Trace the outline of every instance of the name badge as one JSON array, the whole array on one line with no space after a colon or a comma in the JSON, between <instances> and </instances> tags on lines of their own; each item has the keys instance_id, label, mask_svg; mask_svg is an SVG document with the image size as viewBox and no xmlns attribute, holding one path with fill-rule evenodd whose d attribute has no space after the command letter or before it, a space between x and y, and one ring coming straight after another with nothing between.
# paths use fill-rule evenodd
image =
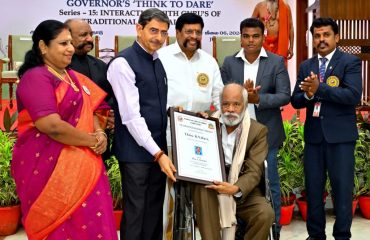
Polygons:
<instances>
[{"instance_id":1,"label":"name badge","mask_svg":"<svg viewBox=\"0 0 370 240\"><path fill-rule=\"evenodd\" d=\"M319 117L321 106L321 102L316 102L314 106L313 115L311 116L315 117Z\"/></svg>"},{"instance_id":2,"label":"name badge","mask_svg":"<svg viewBox=\"0 0 370 240\"><path fill-rule=\"evenodd\" d=\"M84 91L87 95L90 95L91 93L89 89L84 85L82 87Z\"/></svg>"},{"instance_id":3,"label":"name badge","mask_svg":"<svg viewBox=\"0 0 370 240\"><path fill-rule=\"evenodd\" d=\"M205 73L199 73L197 77L197 81L199 86L202 87L207 87L207 86L209 82L209 78L207 74Z\"/></svg>"}]
</instances>

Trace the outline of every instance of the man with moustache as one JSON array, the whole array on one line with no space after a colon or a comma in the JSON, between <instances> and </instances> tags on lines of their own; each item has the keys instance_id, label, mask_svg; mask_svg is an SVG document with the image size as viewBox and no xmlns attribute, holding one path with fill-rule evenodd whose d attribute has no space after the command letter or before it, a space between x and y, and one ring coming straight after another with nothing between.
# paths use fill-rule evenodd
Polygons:
<instances>
[{"instance_id":1,"label":"man with moustache","mask_svg":"<svg viewBox=\"0 0 370 240\"><path fill-rule=\"evenodd\" d=\"M272 207L266 200L264 194L264 180L263 176L264 168L264 161L266 157L268 149L267 138L267 127L250 118L247 110L248 100L248 94L241 84L230 83L225 85L220 96L220 101L221 111L216 112L213 116L220 118L221 126L222 143L225 159L225 164L228 177L226 182L219 182L215 181L213 185L203 186L205 185L195 184L193 190L194 207L196 215L197 222L202 239L207 240L233 240L235 235L236 215L246 222L247 226L244 239L262 240L266 240L269 234L269 230L274 220L274 213Z\"/></svg>"},{"instance_id":2,"label":"man with moustache","mask_svg":"<svg viewBox=\"0 0 370 240\"><path fill-rule=\"evenodd\" d=\"M107 65L99 59L88 54L94 47L93 37L93 33L91 28L89 24L85 21L81 19L69 19L64 23L67 24L70 30L72 38L72 44L75 48L75 52L72 58L71 64L68 66L72 69L83 74L88 77L92 80L101 88L108 94L105 100L112 107L113 99L112 100L113 93L111 87L107 79L106 73L107 69ZM110 132L114 127L114 111L111 109L108 119L105 133L106 133L109 140ZM108 147L106 151L102 155L103 160L106 160L110 158L112 154L111 149Z\"/></svg>"},{"instance_id":3,"label":"man with moustache","mask_svg":"<svg viewBox=\"0 0 370 240\"><path fill-rule=\"evenodd\" d=\"M176 20L176 42L159 50L159 56L167 73L168 83L168 91L167 106L180 107L185 110L197 112L209 111L212 104L219 110L219 94L223 86L218 65L214 58L204 51L200 49L204 24L202 17L193 13L184 13ZM172 239L172 211L171 208L169 212L168 229L166 220L164 225L167 230L167 235L166 239ZM169 151L171 151L171 144L170 125L167 128L167 138ZM166 205L164 215L167 216ZM172 198L175 193L172 191ZM168 201L173 201L170 197Z\"/></svg>"},{"instance_id":4,"label":"man with moustache","mask_svg":"<svg viewBox=\"0 0 370 240\"><path fill-rule=\"evenodd\" d=\"M266 32L263 47L267 50L274 53L284 57L286 65L288 60L293 57L294 35L294 28L292 18L291 10L288 4L283 0L263 0L256 5L252 15L252 17L260 19L264 23Z\"/></svg>"},{"instance_id":5,"label":"man with moustache","mask_svg":"<svg viewBox=\"0 0 370 240\"><path fill-rule=\"evenodd\" d=\"M213 57L201 49L202 33L204 25L202 17L193 13L184 13L176 20L176 42L159 50L159 56L167 73L168 83L168 106L180 106L185 110L196 112L205 111L209 110L212 103L218 110L219 104L219 94L223 86L218 65Z\"/></svg>"},{"instance_id":6,"label":"man with moustache","mask_svg":"<svg viewBox=\"0 0 370 240\"><path fill-rule=\"evenodd\" d=\"M110 62L107 73L108 78L114 93L115 126L114 144L115 154L118 159L122 178L123 208L124 213L121 224L120 238L126 240L161 240L163 225L163 204L166 182L166 174L172 181L176 181L174 176L175 168L167 154L166 130L167 124L167 114L166 110L167 100L167 80L165 71L156 51L161 48L167 37L170 20L164 12L155 8L151 8L142 12L136 25L137 39L132 46L123 50Z\"/></svg>"},{"instance_id":7,"label":"man with moustache","mask_svg":"<svg viewBox=\"0 0 370 240\"><path fill-rule=\"evenodd\" d=\"M70 29L72 37L72 45L74 46L75 50L71 63L69 67L87 76L95 82L101 88L108 93L106 100L111 103L112 90L106 76L106 72L107 68L106 64L101 60L88 54L94 47L93 34L92 30L89 24L85 21L81 19L70 19L65 22Z\"/></svg>"},{"instance_id":8,"label":"man with moustache","mask_svg":"<svg viewBox=\"0 0 370 240\"><path fill-rule=\"evenodd\" d=\"M328 172L334 199L334 210L336 214L335 223L333 229L333 237L337 240L346 240L351 238L352 208L352 193L354 181L354 153L356 140L358 136L358 131L356 125L356 106L360 102L362 90L361 60L357 57L340 51L337 47L339 39L339 31L337 23L332 18L319 18L314 20L310 28L313 38L313 45L318 54L303 62L300 66L296 84L291 99L292 106L298 109L305 108L307 112L304 130L304 139L305 143L304 158L305 187L307 195L307 229L310 240L326 240L325 227L325 210L322 198Z\"/></svg>"}]
</instances>

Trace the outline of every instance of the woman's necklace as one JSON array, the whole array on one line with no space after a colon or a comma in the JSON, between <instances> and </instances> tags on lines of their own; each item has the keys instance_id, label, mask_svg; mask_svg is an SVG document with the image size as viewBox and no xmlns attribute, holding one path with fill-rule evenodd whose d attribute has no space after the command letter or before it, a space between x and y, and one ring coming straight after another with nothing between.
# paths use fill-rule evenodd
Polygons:
<instances>
[{"instance_id":1,"label":"woman's necklace","mask_svg":"<svg viewBox=\"0 0 370 240\"><path fill-rule=\"evenodd\" d=\"M46 64L48 70L59 79L64 82L68 84L72 87L75 92L79 92L79 88L77 87L75 83L71 78L68 73L64 68L63 72L65 73L65 77L64 77L54 69L50 66Z\"/></svg>"}]
</instances>

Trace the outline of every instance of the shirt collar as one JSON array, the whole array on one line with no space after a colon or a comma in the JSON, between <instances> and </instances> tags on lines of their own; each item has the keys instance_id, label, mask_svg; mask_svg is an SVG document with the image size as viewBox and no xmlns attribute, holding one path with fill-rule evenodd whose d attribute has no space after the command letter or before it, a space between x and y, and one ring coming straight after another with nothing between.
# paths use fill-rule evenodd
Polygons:
<instances>
[{"instance_id":1,"label":"shirt collar","mask_svg":"<svg viewBox=\"0 0 370 240\"><path fill-rule=\"evenodd\" d=\"M180 47L178 42L176 40L176 42L172 44L172 51L173 55L181 54L185 57L187 58L185 53L183 52L182 51ZM194 54L192 58L191 59L197 58L199 54L199 49L197 49Z\"/></svg>"},{"instance_id":2,"label":"shirt collar","mask_svg":"<svg viewBox=\"0 0 370 240\"><path fill-rule=\"evenodd\" d=\"M226 128L226 124L224 122L222 117L220 115L219 121L222 129L223 128L225 130L225 134L226 132L228 136L229 135L230 135L236 132L235 130L237 129L234 129L234 131L230 133L228 133L227 132ZM241 122L238 124L242 124L242 120Z\"/></svg>"},{"instance_id":3,"label":"shirt collar","mask_svg":"<svg viewBox=\"0 0 370 240\"><path fill-rule=\"evenodd\" d=\"M153 61L157 59L158 58L158 54L156 50L153 54L151 54L139 43L140 42L136 40L137 43L144 51L153 56Z\"/></svg>"},{"instance_id":4,"label":"shirt collar","mask_svg":"<svg viewBox=\"0 0 370 240\"><path fill-rule=\"evenodd\" d=\"M336 47L332 52L326 55L325 58L328 60L325 62L329 63L334 54L336 50ZM320 59L324 57L319 54L318 55L318 59L320 63Z\"/></svg>"},{"instance_id":5,"label":"shirt collar","mask_svg":"<svg viewBox=\"0 0 370 240\"><path fill-rule=\"evenodd\" d=\"M235 57L240 58L242 58L243 61L248 63L251 64L245 57L244 50L244 48L241 48L241 49L237 54ZM262 47L259 55L255 61L259 60L261 56L262 57L266 57L267 58L268 56L266 50Z\"/></svg>"}]
</instances>

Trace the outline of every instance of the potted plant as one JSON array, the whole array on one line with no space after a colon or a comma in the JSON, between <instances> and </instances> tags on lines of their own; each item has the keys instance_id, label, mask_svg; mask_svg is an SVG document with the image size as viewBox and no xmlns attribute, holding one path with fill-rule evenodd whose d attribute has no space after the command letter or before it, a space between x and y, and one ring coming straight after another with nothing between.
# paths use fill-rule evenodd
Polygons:
<instances>
[{"instance_id":1,"label":"potted plant","mask_svg":"<svg viewBox=\"0 0 370 240\"><path fill-rule=\"evenodd\" d=\"M118 161L115 157L116 156L111 156L111 158L110 158L105 162L107 167L107 173L110 183L111 193L113 201L114 215L115 215L116 223L117 230L121 229L120 228L121 219L123 214L123 204L122 189L121 176Z\"/></svg>"},{"instance_id":2,"label":"potted plant","mask_svg":"<svg viewBox=\"0 0 370 240\"><path fill-rule=\"evenodd\" d=\"M365 185L364 183L362 190L363 194L359 197L359 204L362 215L367 219L370 219L370 167L368 167L366 179Z\"/></svg>"},{"instance_id":3,"label":"potted plant","mask_svg":"<svg viewBox=\"0 0 370 240\"><path fill-rule=\"evenodd\" d=\"M295 196L293 193L294 190L302 188L304 180L303 175L303 166L302 162L303 154L304 143L303 138L303 126L294 117L291 122L286 121L283 123L286 139L281 147L278 152L278 170L280 178L280 187L282 196L281 219L280 223L283 225L289 224L291 220L294 208L294 204Z\"/></svg>"},{"instance_id":4,"label":"potted plant","mask_svg":"<svg viewBox=\"0 0 370 240\"><path fill-rule=\"evenodd\" d=\"M367 124L365 120L360 121L358 125L359 137L356 142L355 151L355 177L354 181L355 185L354 192L355 197L359 199L359 204L362 214L365 218L370 219L370 131Z\"/></svg>"},{"instance_id":5,"label":"potted plant","mask_svg":"<svg viewBox=\"0 0 370 240\"><path fill-rule=\"evenodd\" d=\"M0 235L10 235L16 232L19 226L20 220L20 209L19 200L16 193L16 186L14 181L11 175L10 165L15 138L12 134L6 132L0 131L0 190Z\"/></svg>"}]
</instances>

